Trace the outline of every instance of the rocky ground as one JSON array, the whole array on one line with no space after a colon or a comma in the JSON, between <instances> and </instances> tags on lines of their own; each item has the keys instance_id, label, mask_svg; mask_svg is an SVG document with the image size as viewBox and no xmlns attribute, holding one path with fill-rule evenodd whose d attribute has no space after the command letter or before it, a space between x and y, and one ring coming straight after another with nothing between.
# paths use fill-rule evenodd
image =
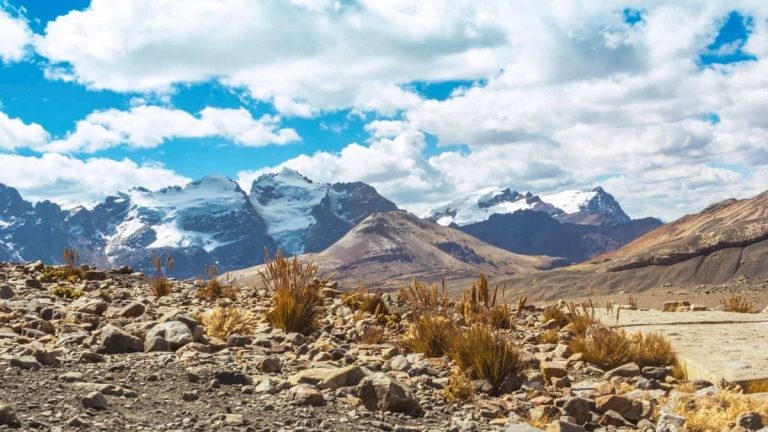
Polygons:
<instances>
[{"instance_id":1,"label":"rocky ground","mask_svg":"<svg viewBox=\"0 0 768 432\"><path fill-rule=\"evenodd\" d=\"M146 279L125 269L106 272L87 270L84 281L45 282L43 263L21 265L0 264L0 430L198 431L221 430L254 431L485 431L612 431L616 430L683 431L685 419L674 413L675 401L696 390L702 396L716 391L710 382L677 382L666 368L640 368L632 363L607 372L587 363L569 349L561 330L556 343L542 343L539 335L554 325L542 319L543 309L529 306L515 316L515 328L508 335L521 348L525 370L506 382L501 396L489 396L484 382L474 382L475 394L471 400L459 403L448 402L443 395L453 366L448 357L430 358L407 351L399 341L405 324L388 330L381 343L364 343L360 337L375 320L346 306L333 288L324 289L325 305L319 329L308 336L276 330L262 318L271 306L271 295L262 289L240 286L237 305L253 312L261 321L251 334L230 336L225 342L209 335L199 319L201 313L232 300L203 301L195 296L200 284L193 281L175 281L172 294L158 299L151 295ZM723 425L724 430L744 431L760 429L760 414L745 412L735 424ZM408 315L402 304L391 299L390 309ZM83 292L78 299L63 298L72 288Z\"/></svg>"}]
</instances>

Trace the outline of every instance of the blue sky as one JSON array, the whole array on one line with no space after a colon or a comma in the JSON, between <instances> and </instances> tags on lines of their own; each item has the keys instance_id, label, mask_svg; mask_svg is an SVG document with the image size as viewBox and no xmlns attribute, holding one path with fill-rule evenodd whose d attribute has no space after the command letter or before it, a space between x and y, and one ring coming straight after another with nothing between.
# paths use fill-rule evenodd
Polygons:
<instances>
[{"instance_id":1,"label":"blue sky","mask_svg":"<svg viewBox=\"0 0 768 432\"><path fill-rule=\"evenodd\" d=\"M670 218L705 205L710 200L757 192L767 185L759 174L766 160L764 126L756 116L762 106L739 103L737 98L767 90L758 77L764 65L766 8L745 0L726 7L713 1L700 8L685 2L582 2L582 7L557 9L529 4L514 10L492 2L434 1L384 5L364 1L339 3L331 0L252 4L229 0L222 3L200 0L183 5L167 1L130 0L112 8L107 1L51 2L8 0L2 8L6 25L25 27L18 40L24 54L0 46L0 113L8 119L6 142L0 144L2 163L9 168L0 178L32 199L51 199L67 204L96 201L105 195L133 185L152 187L218 173L246 183L264 171L289 165L320 181L367 181L404 206L419 211L477 188L498 185L542 193L604 184L636 216L654 215ZM664 32L671 21L683 28ZM115 181L98 181L112 171ZM295 23L293 30L279 25L282 21ZM210 32L227 22L228 31ZM692 191L689 198L678 197L683 189Z\"/></svg>"}]
</instances>

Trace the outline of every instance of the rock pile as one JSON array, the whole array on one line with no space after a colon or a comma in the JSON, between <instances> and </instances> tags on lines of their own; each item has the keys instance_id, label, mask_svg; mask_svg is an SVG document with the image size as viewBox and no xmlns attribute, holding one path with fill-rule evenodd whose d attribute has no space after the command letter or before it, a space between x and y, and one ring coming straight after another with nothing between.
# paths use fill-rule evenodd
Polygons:
<instances>
[{"instance_id":1,"label":"rock pile","mask_svg":"<svg viewBox=\"0 0 768 432\"><path fill-rule=\"evenodd\" d=\"M632 363L607 371L593 366L571 351L561 330L556 341L542 342L541 334L554 327L542 318L543 310L529 306L515 315L515 328L508 335L521 350L524 368L504 384L502 395L489 396L487 383L473 381L474 397L462 402L448 402L444 396L455 366L448 357L430 358L408 351L398 342L406 324L391 323L379 341L364 341L371 327L380 326L372 316L351 309L332 286L324 289L324 310L317 330L307 335L283 332L261 319L271 307L271 294L262 289L241 286L237 299L202 300L195 295L200 285L190 281L174 281L171 295L154 299L144 277L124 270L105 272L89 270L81 281L42 282L45 265L33 263L25 265L0 264L0 427L62 431L84 429L107 431L198 431L221 430L268 431L480 431L484 430L529 431L603 431L632 430L668 432L685 430L685 419L676 414L674 402L693 391L703 395L718 391L708 382L682 383L672 377L670 368L641 368ZM209 335L200 317L213 307L235 304L261 318L249 334L231 334L224 340ZM744 412L732 426L734 431L758 430L764 424L760 412ZM402 303L385 297L391 310L408 315ZM61 292L81 293L70 297L51 294L55 287L66 286Z\"/></svg>"}]
</instances>

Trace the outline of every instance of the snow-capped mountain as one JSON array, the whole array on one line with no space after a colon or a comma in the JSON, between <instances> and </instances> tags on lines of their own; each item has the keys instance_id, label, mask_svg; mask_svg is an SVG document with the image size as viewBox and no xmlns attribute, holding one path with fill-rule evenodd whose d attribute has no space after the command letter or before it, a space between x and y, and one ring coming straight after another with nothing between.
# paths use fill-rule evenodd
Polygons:
<instances>
[{"instance_id":1,"label":"snow-capped mountain","mask_svg":"<svg viewBox=\"0 0 768 432\"><path fill-rule=\"evenodd\" d=\"M589 191L569 190L547 195L536 196L530 193L522 194L507 188L491 187L458 198L429 211L424 217L446 226L453 225L464 226L485 221L495 214L511 214L519 211L528 210L545 213L562 222L586 225L602 225L611 226L623 224L632 221L612 196L599 187Z\"/></svg>"},{"instance_id":2,"label":"snow-capped mountain","mask_svg":"<svg viewBox=\"0 0 768 432\"><path fill-rule=\"evenodd\" d=\"M0 186L0 260L23 260L42 259L48 262L59 262L63 248L72 247L78 250L84 261L107 267L129 265L137 269L149 269L152 254L171 254L175 259L174 276L200 276L206 264L218 263L222 271L262 263L265 249L274 252L278 247L291 254L322 250L343 236L358 222L373 212L395 210L395 204L382 197L371 187L362 183L317 184L294 171L284 170L278 173L265 175L254 181L249 195L234 181L225 177L209 176L182 187L170 187L155 191L137 188L107 198L92 209L81 207L66 211L49 202L32 205L22 199L14 188Z\"/></svg>"}]
</instances>

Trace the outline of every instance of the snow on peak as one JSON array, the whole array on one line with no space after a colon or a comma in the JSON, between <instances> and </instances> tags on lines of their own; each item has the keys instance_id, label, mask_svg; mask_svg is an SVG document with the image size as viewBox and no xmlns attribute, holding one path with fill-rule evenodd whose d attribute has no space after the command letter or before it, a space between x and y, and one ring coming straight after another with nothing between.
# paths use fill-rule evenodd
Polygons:
<instances>
[{"instance_id":1,"label":"snow on peak","mask_svg":"<svg viewBox=\"0 0 768 432\"><path fill-rule=\"evenodd\" d=\"M508 214L523 210L533 210L543 212L561 220L579 223L583 215L600 215L600 217L592 217L588 223L603 223L604 219L612 223L624 223L630 220L610 194L599 187L589 191L569 190L538 196L529 192L522 194L499 187L488 187L460 197L428 212L425 217L445 226L453 224L462 226L487 220L494 214Z\"/></svg>"},{"instance_id":2,"label":"snow on peak","mask_svg":"<svg viewBox=\"0 0 768 432\"><path fill-rule=\"evenodd\" d=\"M567 190L556 193L541 196L541 200L561 210L568 215L582 211L593 198L597 195L596 191Z\"/></svg>"}]
</instances>

